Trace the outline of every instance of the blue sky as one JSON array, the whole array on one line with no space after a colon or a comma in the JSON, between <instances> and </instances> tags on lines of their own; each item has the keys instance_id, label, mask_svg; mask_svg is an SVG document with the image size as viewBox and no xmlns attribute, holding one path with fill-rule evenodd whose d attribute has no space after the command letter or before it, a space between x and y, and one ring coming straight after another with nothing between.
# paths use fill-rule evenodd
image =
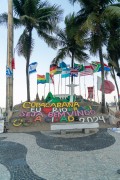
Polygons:
<instances>
[{"instance_id":1,"label":"blue sky","mask_svg":"<svg viewBox=\"0 0 120 180\"><path fill-rule=\"evenodd\" d=\"M31 100L35 100L37 90L37 86L36 82L37 74L44 74L49 71L49 66L52 60L56 55L57 51L50 48L46 45L44 41L38 38L35 32L33 32L33 37L35 40L35 44L33 52L31 58L30 62L38 62L37 73L32 74L30 77L30 86ZM14 105L26 100L26 82L25 67L26 63L24 58L22 57L18 57L17 53L15 53L15 64L16 68L14 71L14 97L13 99ZM7 28L4 26L0 26L0 79L0 107L5 107L6 101L6 70L7 48ZM52 4L57 4L61 6L61 7L64 11L63 18L70 13L74 11L78 12L79 8L78 4L77 4L73 6L70 4L68 0L50 0L48 1ZM0 8L0 14L4 12L7 12L8 8L7 4L8 0L3 0L5 1L1 1ZM14 30L14 47L16 46L18 39L21 34L23 29L22 28L18 30ZM91 76L87 76L86 75L85 80L86 87L93 86L93 77ZM116 91L115 91L109 95L106 95L106 101L109 102L114 101L114 96L117 96ZM102 75L100 73L96 73L94 77L95 93L96 101L98 100L97 97L96 85L97 83L97 74L98 76ZM40 84L39 83L38 92L40 97L44 95L44 85ZM81 95L85 96L84 83L84 79L85 78L81 77ZM58 75L56 75L55 78L55 94L58 94ZM65 92L65 79L61 82L63 83L62 87L62 89L60 85L60 92ZM99 61L99 60L98 56L94 57L91 57L89 61ZM49 87L46 84L45 91L45 95L47 95ZM75 93L79 95L79 86L75 88ZM65 61L68 65L70 63L70 59L66 57ZM59 25L63 28L64 27L64 23L62 21ZM78 78L74 81L77 85L79 83ZM51 84L51 91L54 92L54 88ZM99 98L101 102L101 92L99 92ZM66 93L69 93L69 89L67 87L66 89ZM108 77L109 80L113 81L109 75ZM67 84L69 83L67 78ZM118 82L120 81L117 77ZM87 93L87 89L86 89L86 93Z\"/></svg>"}]
</instances>

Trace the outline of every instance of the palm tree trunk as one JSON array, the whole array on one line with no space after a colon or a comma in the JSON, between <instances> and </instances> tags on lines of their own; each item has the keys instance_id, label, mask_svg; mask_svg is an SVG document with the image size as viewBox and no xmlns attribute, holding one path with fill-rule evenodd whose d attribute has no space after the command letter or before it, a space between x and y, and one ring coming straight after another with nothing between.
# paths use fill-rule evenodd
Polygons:
<instances>
[{"instance_id":1,"label":"palm tree trunk","mask_svg":"<svg viewBox=\"0 0 120 180\"><path fill-rule=\"evenodd\" d=\"M30 28L28 28L29 34L29 41L28 54L26 60L26 72L27 86L27 100L29 103L30 99L30 85L29 72L28 70L30 61L31 45L32 39L32 29Z\"/></svg>"},{"instance_id":2,"label":"palm tree trunk","mask_svg":"<svg viewBox=\"0 0 120 180\"><path fill-rule=\"evenodd\" d=\"M102 47L100 46L99 50L99 54L101 66L101 71L102 85L102 97L101 108L101 112L104 113L105 113L105 99L104 86L104 67L103 60Z\"/></svg>"},{"instance_id":3,"label":"palm tree trunk","mask_svg":"<svg viewBox=\"0 0 120 180\"><path fill-rule=\"evenodd\" d=\"M73 75L71 75L71 93L70 102L73 102L74 89L73 82ZM71 68L75 67L74 66L74 53L72 51L72 55Z\"/></svg>"},{"instance_id":4,"label":"palm tree trunk","mask_svg":"<svg viewBox=\"0 0 120 180\"><path fill-rule=\"evenodd\" d=\"M26 62L26 73L27 87L27 101L30 102L30 88L29 75L28 69L29 67L29 58Z\"/></svg>"},{"instance_id":5,"label":"palm tree trunk","mask_svg":"<svg viewBox=\"0 0 120 180\"><path fill-rule=\"evenodd\" d=\"M118 98L118 100L119 102L119 90L116 78L114 68L112 65L112 70L114 81L116 86ZM118 103L119 109L120 111L120 104Z\"/></svg>"}]
</instances>

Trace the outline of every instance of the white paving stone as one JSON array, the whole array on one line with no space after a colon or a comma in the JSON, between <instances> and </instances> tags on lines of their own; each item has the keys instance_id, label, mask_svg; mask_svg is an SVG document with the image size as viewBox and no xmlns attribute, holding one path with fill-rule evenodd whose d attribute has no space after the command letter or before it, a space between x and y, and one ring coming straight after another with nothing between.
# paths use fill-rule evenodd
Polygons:
<instances>
[{"instance_id":1,"label":"white paving stone","mask_svg":"<svg viewBox=\"0 0 120 180\"><path fill-rule=\"evenodd\" d=\"M0 180L10 180L10 174L6 167L4 165L0 164Z\"/></svg>"},{"instance_id":2,"label":"white paving stone","mask_svg":"<svg viewBox=\"0 0 120 180\"><path fill-rule=\"evenodd\" d=\"M115 137L116 141L112 146L102 149L91 151L85 151L81 152L75 151L58 151L54 150L44 149L40 147L36 144L36 140L35 136L27 134L21 133L12 133L0 134L0 137L6 137L8 138L3 141L7 141L16 142L22 144L26 147L28 151L26 157L26 159L27 163L35 174L39 176L48 180L120 180L120 174L117 174L117 170L120 169L120 134L112 132L108 132Z\"/></svg>"}]
</instances>

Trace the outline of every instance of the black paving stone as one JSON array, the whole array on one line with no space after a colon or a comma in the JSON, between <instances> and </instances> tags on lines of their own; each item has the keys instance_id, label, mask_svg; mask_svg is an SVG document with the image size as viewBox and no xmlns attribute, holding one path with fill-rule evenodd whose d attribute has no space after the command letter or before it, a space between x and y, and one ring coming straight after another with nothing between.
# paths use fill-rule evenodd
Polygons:
<instances>
[{"instance_id":1,"label":"black paving stone","mask_svg":"<svg viewBox=\"0 0 120 180\"><path fill-rule=\"evenodd\" d=\"M1 141L7 138L5 137L0 137L0 141Z\"/></svg>"},{"instance_id":2,"label":"black paving stone","mask_svg":"<svg viewBox=\"0 0 120 180\"><path fill-rule=\"evenodd\" d=\"M25 146L22 145L17 143L11 142L0 141L0 163L2 164L8 169L11 176L11 180L46 180L34 174L33 172L27 164L26 159L27 150Z\"/></svg>"},{"instance_id":3,"label":"black paving stone","mask_svg":"<svg viewBox=\"0 0 120 180\"><path fill-rule=\"evenodd\" d=\"M73 138L69 138L55 137L43 134L39 132L34 132L28 133L34 135L36 138L36 142L38 145L39 146L45 149L55 150L62 151L88 151L97 150L108 147L114 144L115 142L115 138L108 133L107 130L108 129L100 129L98 132L92 135L81 137Z\"/></svg>"}]
</instances>

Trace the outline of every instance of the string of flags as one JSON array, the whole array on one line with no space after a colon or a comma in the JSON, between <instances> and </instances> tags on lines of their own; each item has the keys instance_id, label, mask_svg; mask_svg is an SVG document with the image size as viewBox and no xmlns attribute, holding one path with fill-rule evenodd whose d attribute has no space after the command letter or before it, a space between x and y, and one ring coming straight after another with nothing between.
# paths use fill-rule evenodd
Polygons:
<instances>
[{"instance_id":1,"label":"string of flags","mask_svg":"<svg viewBox=\"0 0 120 180\"><path fill-rule=\"evenodd\" d=\"M97 72L100 72L101 70L101 63L96 61L92 61L91 64L87 62L86 62L83 64L78 64L74 63L74 68L70 68L70 65L68 65L64 62L59 63L59 65L53 64L50 65L50 67L49 72L46 72L46 75L43 75L37 74L37 86L38 84L53 83L54 85L54 75L58 75L57 74L61 75L61 78L65 78L73 76L74 77L78 77L78 74L80 74L80 76L85 76L92 75ZM115 88L112 82L108 81L109 80L104 80L104 93L107 94L111 93ZM13 57L11 64L11 67L6 66L6 77L12 77L13 75L13 69L15 69L15 62ZM36 62L34 62L30 64L29 65L28 71L29 75L37 72L36 67L37 69L38 63ZM94 87L88 87L88 97L89 99L93 99L94 97ZM103 91L102 90L102 81L100 77L97 77L97 90ZM104 62L104 71L110 71L110 67L106 64Z\"/></svg>"},{"instance_id":2,"label":"string of flags","mask_svg":"<svg viewBox=\"0 0 120 180\"><path fill-rule=\"evenodd\" d=\"M61 74L61 78L65 78L71 76L73 76L78 77L78 73L80 73L81 76L91 75L96 72L100 72L101 70L101 63L96 61L92 61L92 63L91 64L87 62L86 62L83 64L78 64L74 63L74 68L70 68L70 65L68 65L64 62L59 63L59 65L53 64L50 65L50 71L49 73L53 75L60 74ZM38 63L36 62L34 62L30 64L29 65L28 71L30 75L31 74L37 72L36 68L37 68ZM11 64L11 68L9 67L7 67L6 74L7 76L11 76L13 68L14 70L15 68L15 61L13 57ZM110 71L110 67L106 64L104 62L104 71Z\"/></svg>"},{"instance_id":3,"label":"string of flags","mask_svg":"<svg viewBox=\"0 0 120 180\"><path fill-rule=\"evenodd\" d=\"M95 61L94 60L91 64L87 62L86 62L83 64L78 64L74 63L74 68L70 68L70 65L68 65L64 62L59 63L59 65L53 64L50 65L50 70L48 74L47 72L45 77L45 75L38 75L37 78L37 84L41 83L42 84L47 83L51 83L51 81L54 85L54 75L61 74L61 78L65 78L73 76L76 77L78 77L78 73L80 73L80 77L81 76L93 75L93 73L98 72L102 71L101 70L101 66L100 62ZM29 74L31 74L37 72L36 70L38 63L36 62L34 62L29 65ZM110 71L110 67L106 64L104 64L104 71Z\"/></svg>"},{"instance_id":4,"label":"string of flags","mask_svg":"<svg viewBox=\"0 0 120 180\"><path fill-rule=\"evenodd\" d=\"M51 64L50 67L49 72L46 72L46 75L43 75L37 74L37 85L40 84L53 83L54 85L54 75L58 75L57 74L61 75L61 78L74 77L78 77L78 73L81 76L85 76L92 75L97 72L101 72L102 68L101 67L101 63L97 61L92 61L91 63L85 62L84 64L80 64L74 63L74 67L72 69L69 65L62 61L62 62L57 65L58 64ZM13 69L15 69L15 60L14 55L15 57L15 50L14 53L11 63L11 67L6 66L6 77L9 78L13 76ZM107 94L111 93L115 88L112 82L108 81L109 80L104 80L104 93ZM29 64L28 71L29 75L37 72L36 67L37 69L38 63L37 62L33 62ZM88 97L89 99L93 99L94 97L94 87L88 87ZM97 77L97 90L103 91L102 90L102 82L100 77ZM110 71L110 67L106 64L104 62L104 71Z\"/></svg>"}]
</instances>

